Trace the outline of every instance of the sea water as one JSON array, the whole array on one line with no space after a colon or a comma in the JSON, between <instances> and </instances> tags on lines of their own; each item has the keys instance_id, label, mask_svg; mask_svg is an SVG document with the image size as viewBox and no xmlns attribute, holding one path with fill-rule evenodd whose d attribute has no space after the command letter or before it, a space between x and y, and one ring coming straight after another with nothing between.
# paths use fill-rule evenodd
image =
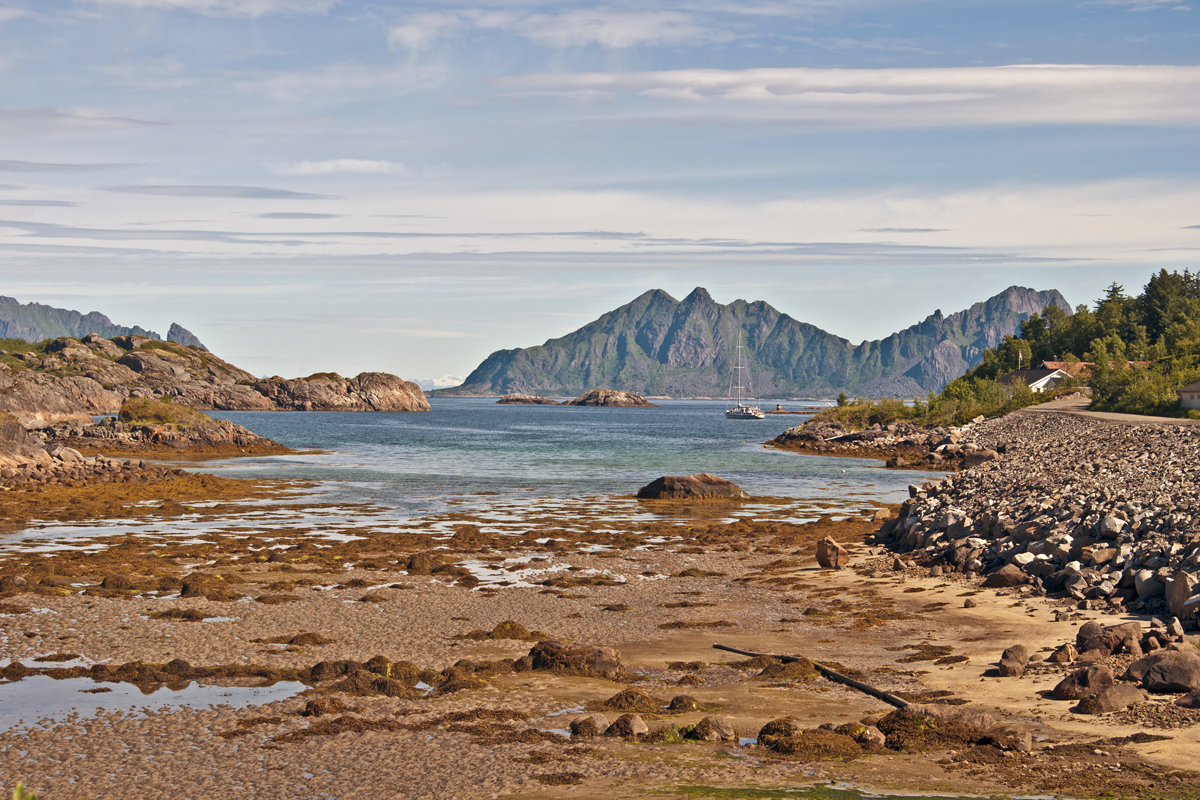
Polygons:
<instances>
[{"instance_id":1,"label":"sea water","mask_svg":"<svg viewBox=\"0 0 1200 800\"><path fill-rule=\"evenodd\" d=\"M710 472L737 483L752 495L836 501L901 502L910 483L927 479L927 474L882 469L878 461L807 456L765 447L764 443L808 417L794 414L769 415L763 420L725 419L721 401L663 400L655 408L630 408L500 405L492 398L433 398L431 412L409 413L273 412L212 412L292 448L324 451L283 457L246 459L201 467L240 477L300 478L323 482L329 502L372 502L409 514L444 510L445 503L485 498L507 501L523 498L571 498L606 495L629 495L659 476Z\"/></svg>"}]
</instances>

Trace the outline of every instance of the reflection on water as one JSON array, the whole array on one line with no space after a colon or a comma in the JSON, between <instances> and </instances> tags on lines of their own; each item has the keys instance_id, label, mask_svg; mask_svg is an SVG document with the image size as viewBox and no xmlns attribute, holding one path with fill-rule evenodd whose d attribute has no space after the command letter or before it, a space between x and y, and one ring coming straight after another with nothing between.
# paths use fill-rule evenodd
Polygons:
<instances>
[{"instance_id":1,"label":"reflection on water","mask_svg":"<svg viewBox=\"0 0 1200 800\"><path fill-rule=\"evenodd\" d=\"M307 688L303 683L286 681L267 686L244 687L203 685L194 683L174 688L166 686L141 687L128 683L98 682L88 678L55 679L37 674L12 683L0 683L0 730L7 730L22 724L25 728L37 724L50 725L73 716L92 717L103 711L139 712L168 707L204 708L218 706L242 707L264 704L292 697Z\"/></svg>"}]
</instances>

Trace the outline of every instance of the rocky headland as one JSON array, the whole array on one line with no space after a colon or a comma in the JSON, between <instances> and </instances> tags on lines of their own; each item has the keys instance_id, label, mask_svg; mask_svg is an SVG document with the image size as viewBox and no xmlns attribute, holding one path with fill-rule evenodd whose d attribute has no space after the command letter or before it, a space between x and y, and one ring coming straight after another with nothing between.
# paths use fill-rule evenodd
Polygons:
<instances>
[{"instance_id":1,"label":"rocky headland","mask_svg":"<svg viewBox=\"0 0 1200 800\"><path fill-rule=\"evenodd\" d=\"M629 392L604 388L597 388L572 400L563 403L563 405L576 406L632 407L656 407L656 404L650 402L643 396Z\"/></svg>"},{"instance_id":2,"label":"rocky headland","mask_svg":"<svg viewBox=\"0 0 1200 800\"><path fill-rule=\"evenodd\" d=\"M423 392L416 384L385 373L363 373L351 379L330 372L290 380L281 378L260 379L201 348L129 335L107 339L92 333L80 339L60 338L47 344L0 352L0 409L14 414L26 427L39 428L63 421L90 423L93 415L116 413L127 397L173 397L177 403L200 409L272 411L276 410L335 411L424 411L430 409Z\"/></svg>"},{"instance_id":3,"label":"rocky headland","mask_svg":"<svg viewBox=\"0 0 1200 800\"><path fill-rule=\"evenodd\" d=\"M837 421L823 416L815 416L801 424L788 428L766 446L809 455L881 459L888 468L952 471L986 462L996 457L996 453L975 443L970 436L972 426L984 420L980 418L965 426L946 426L928 427L908 422L896 422L885 425L875 424L865 430L851 431Z\"/></svg>"},{"instance_id":4,"label":"rocky headland","mask_svg":"<svg viewBox=\"0 0 1200 800\"><path fill-rule=\"evenodd\" d=\"M877 538L897 548L918 565L985 576L985 586L1028 586L1047 594L1067 596L1084 607L1151 614L1193 625L1200 603L1200 427L1185 423L1135 423L1041 410L1027 410L973 425L963 433L964 445L996 455L993 459L942 479L913 487L898 516L884 525Z\"/></svg>"},{"instance_id":5,"label":"rocky headland","mask_svg":"<svg viewBox=\"0 0 1200 800\"><path fill-rule=\"evenodd\" d=\"M136 454L144 456L167 456L175 458L204 458L279 455L293 452L290 448L253 433L244 427L223 419L216 419L180 403L142 398L132 398L123 403L117 417L106 417L92 424L64 421L35 432L53 446L68 447L87 455L109 455Z\"/></svg>"},{"instance_id":6,"label":"rocky headland","mask_svg":"<svg viewBox=\"0 0 1200 800\"><path fill-rule=\"evenodd\" d=\"M158 480L179 474L177 470L159 465L149 464L139 459L122 459L99 456L86 456L77 449L57 443L47 446L40 436L26 430L13 415L0 412L0 491L13 489L57 486L78 486L87 484Z\"/></svg>"}]
</instances>

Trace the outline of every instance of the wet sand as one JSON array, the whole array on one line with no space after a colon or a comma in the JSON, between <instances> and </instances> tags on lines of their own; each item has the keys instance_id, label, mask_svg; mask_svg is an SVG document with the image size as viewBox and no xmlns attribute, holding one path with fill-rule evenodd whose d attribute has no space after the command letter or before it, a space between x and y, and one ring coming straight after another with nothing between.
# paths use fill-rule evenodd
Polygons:
<instances>
[{"instance_id":1,"label":"wet sand","mask_svg":"<svg viewBox=\"0 0 1200 800\"><path fill-rule=\"evenodd\" d=\"M962 577L934 577L915 567L896 570L891 555L863 544L881 506L855 502L831 519L828 504L778 499L691 509L624 498L583 498L569 505L503 504L398 524L374 508L329 507L310 500L307 487L247 484L240 498L234 481L215 502L188 505L168 486L141 490L107 508L108 517L137 516L142 526L130 534L83 527L71 539L82 550L46 551L35 538L0 549L0 657L25 663L58 653L78 664L183 661L232 676L252 667L285 679L322 662L383 660L387 672L407 661L431 683L465 659L479 667L438 691L344 692L316 680L302 693L267 704L109 712L22 724L0 733L0 781L24 783L48 798L195 797L224 790L259 798L706 797L720 788L770 791L832 781L891 792L1161 796L1193 796L1196 776L1171 774L1200 749L1200 726L1153 728L1119 715L1086 717L1036 693L1059 681L1070 666L1036 666L1019 679L988 676L1002 649L1019 642L1044 655L1097 615L1014 590L981 589ZM835 666L908 700L982 707L1033 737L1031 753L976 748L920 753L874 752L852 760L817 761L778 755L754 743L647 743L561 736L571 720L632 685L664 701L690 694L706 710L643 715L651 728L691 724L712 713L726 718L749 740L768 721L793 715L806 727L877 719L893 709L852 689L814 677L763 677L740 656L711 649L717 642L753 651L799 655ZM513 670L509 662L529 653L532 639L486 638L496 625L511 620L543 637L616 648L629 675L620 681ZM848 545L853 566L837 571L816 568L815 542L827 534ZM316 718L301 714L312 697L339 699L345 709ZM266 680L216 676L200 683L247 685ZM48 506L75 520L71 502Z\"/></svg>"}]
</instances>

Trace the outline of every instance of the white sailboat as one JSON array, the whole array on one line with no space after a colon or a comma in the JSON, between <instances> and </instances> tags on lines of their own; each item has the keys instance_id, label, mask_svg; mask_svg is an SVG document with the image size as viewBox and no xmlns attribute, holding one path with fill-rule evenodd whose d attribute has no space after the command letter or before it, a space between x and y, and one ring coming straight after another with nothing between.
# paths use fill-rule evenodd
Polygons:
<instances>
[{"instance_id":1,"label":"white sailboat","mask_svg":"<svg viewBox=\"0 0 1200 800\"><path fill-rule=\"evenodd\" d=\"M752 399L746 398L745 394L752 391L749 385L750 380L747 374L744 384L742 371L750 368L743 365L742 353L743 349L741 333L739 331L735 371L731 379L728 395L730 403L724 412L726 417L730 419L765 419L765 414Z\"/></svg>"}]
</instances>

